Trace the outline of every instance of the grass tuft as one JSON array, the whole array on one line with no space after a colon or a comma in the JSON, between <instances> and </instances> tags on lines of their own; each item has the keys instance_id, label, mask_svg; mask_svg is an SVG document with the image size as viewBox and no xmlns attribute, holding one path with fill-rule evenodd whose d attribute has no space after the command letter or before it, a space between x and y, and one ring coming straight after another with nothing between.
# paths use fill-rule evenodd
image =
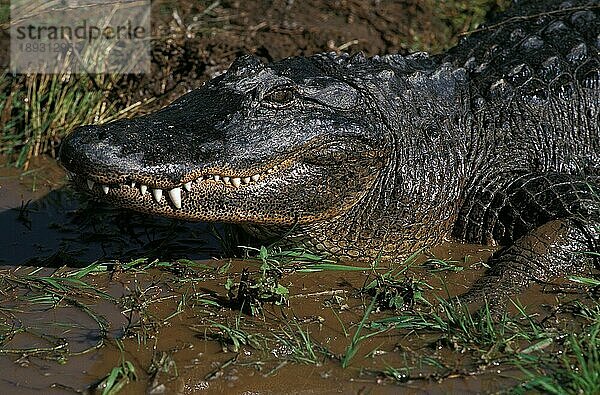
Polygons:
<instances>
[{"instance_id":1,"label":"grass tuft","mask_svg":"<svg viewBox=\"0 0 600 395\"><path fill-rule=\"evenodd\" d=\"M511 391L516 394L524 394L533 391L539 391L544 393L560 395L567 394L600 394L600 322L597 322L581 334L573 334L569 335L564 351L550 356L543 355L539 356L523 357L522 361L518 364L527 377L527 381Z\"/></svg>"},{"instance_id":2,"label":"grass tuft","mask_svg":"<svg viewBox=\"0 0 600 395\"><path fill-rule=\"evenodd\" d=\"M297 363L312 365L321 365L325 359L332 355L329 351L321 345L315 342L311 337L309 331L302 328L295 319L292 324L286 322L282 334L273 333L273 337L281 344L280 348L284 348L289 351L285 355L286 360L290 360Z\"/></svg>"},{"instance_id":3,"label":"grass tuft","mask_svg":"<svg viewBox=\"0 0 600 395\"><path fill-rule=\"evenodd\" d=\"M79 75L64 73L57 74L12 76L5 74L0 77L0 128L4 131L0 139L0 155L7 155L12 159L15 166L27 168L32 157L44 154L57 155L57 148L62 138L77 126L94 123L104 123L134 112L142 103L137 103L126 105L117 101L112 92L122 76L114 74ZM123 107L120 111L116 107Z\"/></svg>"},{"instance_id":4,"label":"grass tuft","mask_svg":"<svg viewBox=\"0 0 600 395\"><path fill-rule=\"evenodd\" d=\"M0 127L3 131L0 141L0 155L7 155L17 167L27 168L32 157L44 154L49 154L56 158L58 144L71 130L80 125L104 123L128 115L134 115L142 105L151 102L154 98L131 103L123 89L127 84L127 74L115 72L106 73L94 72L105 68L106 54L114 51L110 43L101 41L96 44L87 45L73 57L67 56L47 74L35 73L15 75L4 73L0 76ZM129 64L123 66L122 71L127 72L132 70L137 60L132 57ZM0 23L3 16L4 8L0 8ZM30 16L23 14L22 18L26 19ZM104 22L109 23L110 15ZM80 75L73 73L81 71Z\"/></svg>"},{"instance_id":5,"label":"grass tuft","mask_svg":"<svg viewBox=\"0 0 600 395\"><path fill-rule=\"evenodd\" d=\"M112 368L109 374L93 387L102 390L102 395L114 395L121 391L124 387L132 381L137 380L137 375L135 367L132 362L124 359L124 349L121 341L117 340L116 344L121 352L121 360L119 365Z\"/></svg>"}]
</instances>

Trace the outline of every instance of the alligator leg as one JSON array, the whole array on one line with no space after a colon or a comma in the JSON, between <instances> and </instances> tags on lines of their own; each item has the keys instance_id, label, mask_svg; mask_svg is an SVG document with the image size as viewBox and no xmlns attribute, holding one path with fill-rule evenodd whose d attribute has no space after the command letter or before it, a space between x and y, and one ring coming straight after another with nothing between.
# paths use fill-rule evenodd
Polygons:
<instances>
[{"instance_id":1,"label":"alligator leg","mask_svg":"<svg viewBox=\"0 0 600 395\"><path fill-rule=\"evenodd\" d=\"M476 281L468 292L458 297L462 301L469 304L486 301L492 309L502 306L508 297L523 290L533 281L546 282L559 275L588 275L598 263L592 246L594 237L591 233L600 229L600 222L590 222L585 225L571 219L551 221L535 229L517 240L511 245L499 251L491 257L488 263L490 267L483 277Z\"/></svg>"},{"instance_id":2,"label":"alligator leg","mask_svg":"<svg viewBox=\"0 0 600 395\"><path fill-rule=\"evenodd\" d=\"M600 249L600 189L597 177L578 178L574 176L553 173L549 174L523 176L494 194L490 194L491 187L479 195L486 198L468 208L471 218L461 230L468 235L477 235L483 238L491 236L507 246L493 255L489 261L490 269L471 288L468 292L460 296L460 300L469 303L487 301L492 309L502 306L508 297L521 291L534 281L546 282L560 275L588 274L598 266L598 253ZM486 208L478 211L472 207Z\"/></svg>"}]
</instances>

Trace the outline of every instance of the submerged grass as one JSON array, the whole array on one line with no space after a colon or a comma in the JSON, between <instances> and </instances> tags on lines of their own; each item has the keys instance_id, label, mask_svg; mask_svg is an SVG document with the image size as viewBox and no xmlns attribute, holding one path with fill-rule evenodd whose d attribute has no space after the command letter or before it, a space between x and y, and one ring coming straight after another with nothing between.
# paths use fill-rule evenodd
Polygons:
<instances>
[{"instance_id":1,"label":"submerged grass","mask_svg":"<svg viewBox=\"0 0 600 395\"><path fill-rule=\"evenodd\" d=\"M4 301L2 310L0 330L0 354L24 355L35 356L39 358L59 361L63 363L73 356L93 351L103 346L109 327L108 321L90 307L90 303L99 299L114 300L111 296L83 281L78 276L81 272L67 273L57 273L51 276L39 275L34 271L28 274L4 273L0 278L0 286L6 292L14 293L10 301ZM82 350L75 351L63 337L55 334L48 328L26 319L23 315L30 310L43 312L60 308L74 308L86 315L97 325L98 339L96 343ZM11 341L23 333L38 339L47 346L24 348L11 346ZM77 328L78 324L54 322L50 325L58 329L62 325L66 330Z\"/></svg>"},{"instance_id":2,"label":"submerged grass","mask_svg":"<svg viewBox=\"0 0 600 395\"><path fill-rule=\"evenodd\" d=\"M292 323L286 322L282 330L281 334L273 333L274 339L279 342L280 346L285 348L288 352L284 354L285 360L303 364L316 365L320 365L328 358L332 358L332 354L327 348L312 339L309 329L303 329L301 325L295 320Z\"/></svg>"},{"instance_id":3,"label":"submerged grass","mask_svg":"<svg viewBox=\"0 0 600 395\"><path fill-rule=\"evenodd\" d=\"M219 341L225 351L229 348L236 353L241 351L242 346L249 346L257 350L266 350L265 337L259 333L253 334L247 330L241 328L239 320L236 320L236 324L233 326L214 321L210 321L208 327L204 328L193 328L199 333L206 337L205 338Z\"/></svg>"},{"instance_id":4,"label":"submerged grass","mask_svg":"<svg viewBox=\"0 0 600 395\"><path fill-rule=\"evenodd\" d=\"M123 343L118 339L116 343L121 353L120 364L112 368L109 374L97 383L94 388L102 391L102 395L114 395L121 391L129 382L137 380L137 374L136 369L133 363L125 359L125 353Z\"/></svg>"},{"instance_id":5,"label":"submerged grass","mask_svg":"<svg viewBox=\"0 0 600 395\"><path fill-rule=\"evenodd\" d=\"M375 332L364 335L361 334L370 315L377 301L377 295L375 295L366 309L363 316L356 329L355 332L342 357L341 363L343 368L348 367L351 361L358 351L359 345L360 343L369 338L380 333L381 332Z\"/></svg>"},{"instance_id":6,"label":"submerged grass","mask_svg":"<svg viewBox=\"0 0 600 395\"><path fill-rule=\"evenodd\" d=\"M544 391L555 393L593 393L597 388L600 371L597 348L600 323L600 306L579 303L571 306L567 313L584 323L578 334L565 336L565 330L528 313L519 303L515 302L516 315L495 316L487 306L475 314L459 303L442 299L427 301L429 287L423 281L411 305L403 295L401 303L393 303L400 296L392 291L409 280L407 268L415 263L414 255L402 265L382 273L377 263L360 269L365 273L364 287L346 295L363 300L361 306L355 308L360 318L354 323L342 319L334 310L344 311L344 302L323 306L332 310L342 326L346 343L336 354L319 337L319 330L294 315L293 307L285 303L274 304L281 313L274 315L274 309L269 309L268 322L265 313L250 318L242 313L243 307L233 310L214 294L196 286L201 278L226 281L232 274L230 265L208 264L184 260L170 262L140 258L124 263L94 263L77 270L59 269L49 275L46 269L35 269L24 274L4 275L1 280L5 294L17 288L28 290L19 297L26 302L50 310L67 305L83 310L102 328L100 339L93 349L129 339L137 340L138 348L155 345L162 328L179 316L191 313L198 322L191 328L204 340L220 342L223 349L238 354L217 368L216 377L226 369L253 363L239 358L248 349L256 350L257 366L267 366L267 360L276 365L264 375L269 376L291 363L321 366L330 362L346 369L365 365L359 355L370 359L390 352L371 342L379 335L422 343L426 337L430 345L416 351L400 347L398 351L404 356L404 364L387 363L379 370L361 370L389 382L401 383L426 377L441 379L451 374L480 374L488 369L508 369L517 365L523 371L522 384L511 391L517 392ZM253 251L258 255L244 260L253 268L254 283L248 285L271 291L278 289L281 284L268 280L275 272L279 281L295 271L302 271L304 276L317 275L321 269L341 274L352 268L323 262L323 258L306 251L286 251L261 248ZM0 311L0 316L13 318L0 320L0 353L41 357L66 363L74 354L66 342L45 334L38 328L14 324L19 309L5 305ZM151 272L168 273L172 286L189 286L180 296L173 312L161 318L153 312L154 306L174 295L161 293L159 286L133 283L126 294L117 298L94 285L94 278L123 274L147 276ZM123 357L119 365L112 368L96 387L107 393L115 393L137 377L136 367ZM127 319L118 338L108 334L106 319L93 311L93 304L107 301L117 306ZM45 340L49 346L29 349L9 349L11 339L27 332ZM454 354L464 366L459 373L452 366L440 352ZM436 262L435 267L454 272L455 262ZM573 279L594 288L594 279ZM288 301L289 289L284 287L287 293L278 293ZM314 264L319 270L305 271ZM381 304L383 294L388 303Z\"/></svg>"},{"instance_id":7,"label":"submerged grass","mask_svg":"<svg viewBox=\"0 0 600 395\"><path fill-rule=\"evenodd\" d=\"M369 296L360 320L352 330L348 328L335 312L348 341L343 353L336 355L314 339L309 330L301 327L296 321L288 324L283 334L265 333L263 328L257 331L268 344L273 338L290 350L284 361L307 364L320 364L326 361L338 361L343 369L359 363L356 358L366 341L383 333L387 336L418 337L425 335L431 339L433 350L445 350L465 358L462 374L480 374L490 368L509 369L518 363L526 367L525 361L534 361L548 370L554 368L554 376L535 376L536 371L523 368L525 384L520 387L536 390L547 390L547 381L553 379L553 383L568 380L575 381L574 376L559 369L562 365L541 362L556 359L560 355L560 346L567 326L572 323L562 322L563 327L549 325L540 317L533 316L517 301L513 302L517 315L498 314L486 306L474 313L466 306L454 301L438 298L430 302L424 296L430 289L426 282L417 282L407 277L407 269L414 265L417 254L408 258L406 262L382 273L377 263L363 267L340 265L306 251L291 251L271 250L264 248L254 250L258 256L248 259L260 261L263 276L269 268L276 267L307 274L325 271L342 272L362 271L367 275L363 289L355 295L362 298ZM425 365L436 371L430 377L440 379L457 372L442 362L444 358L436 355L435 351L410 356L404 366L389 365L383 370L371 373L395 382L404 382L417 378L412 375ZM576 343L569 343L575 359L586 372L583 379L572 385L595 391L595 377L599 373L593 349L596 345L597 330L591 330L591 335ZM220 327L221 336L237 350L248 341L255 329L249 327L243 328ZM429 272L456 272L464 270L463 262L429 259L424 266ZM583 321L597 323L597 311L580 303L573 311ZM392 315L387 313L385 318L372 318L376 309L380 311L389 308L402 314ZM573 277L573 281L592 287L597 285L594 279ZM410 297L397 291L406 289L407 285L414 291ZM378 350L364 350L367 356L377 354ZM270 374L283 366L279 365Z\"/></svg>"}]
</instances>

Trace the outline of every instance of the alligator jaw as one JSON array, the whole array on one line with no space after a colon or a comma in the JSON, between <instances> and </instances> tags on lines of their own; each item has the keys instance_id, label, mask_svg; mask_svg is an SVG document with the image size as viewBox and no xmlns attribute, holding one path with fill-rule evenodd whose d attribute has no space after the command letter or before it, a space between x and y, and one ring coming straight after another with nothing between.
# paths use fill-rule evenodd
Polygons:
<instances>
[{"instance_id":1,"label":"alligator jaw","mask_svg":"<svg viewBox=\"0 0 600 395\"><path fill-rule=\"evenodd\" d=\"M125 176L115 177L115 182L105 181L106 177L102 176L103 181L98 181L99 177L92 175L81 175L68 170L70 180L82 190L100 200L124 198L132 200L144 201L147 205L151 198L157 209L169 209L173 211L182 210L183 202L189 195L202 190L210 190L224 192L234 192L238 189L250 187L259 187L261 183L268 182L271 177L282 172L291 166L293 161L287 160L274 165L266 166L263 170L239 172L235 172L212 169L199 173L192 173L184 177L185 182L167 187L152 185L147 181L138 181L132 176ZM181 212L172 216L194 219ZM153 212L152 205L145 211Z\"/></svg>"}]
</instances>

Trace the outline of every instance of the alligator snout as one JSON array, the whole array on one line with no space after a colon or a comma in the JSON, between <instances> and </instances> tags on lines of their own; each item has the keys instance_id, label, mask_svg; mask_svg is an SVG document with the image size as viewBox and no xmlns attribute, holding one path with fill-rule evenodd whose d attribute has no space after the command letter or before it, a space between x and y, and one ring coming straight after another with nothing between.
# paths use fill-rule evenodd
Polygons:
<instances>
[{"instance_id":1,"label":"alligator snout","mask_svg":"<svg viewBox=\"0 0 600 395\"><path fill-rule=\"evenodd\" d=\"M117 177L120 161L114 162L120 157L121 147L110 142L110 127L99 125L90 125L76 128L70 135L63 140L60 147L59 156L61 162L68 170L76 173L109 172Z\"/></svg>"}]
</instances>

